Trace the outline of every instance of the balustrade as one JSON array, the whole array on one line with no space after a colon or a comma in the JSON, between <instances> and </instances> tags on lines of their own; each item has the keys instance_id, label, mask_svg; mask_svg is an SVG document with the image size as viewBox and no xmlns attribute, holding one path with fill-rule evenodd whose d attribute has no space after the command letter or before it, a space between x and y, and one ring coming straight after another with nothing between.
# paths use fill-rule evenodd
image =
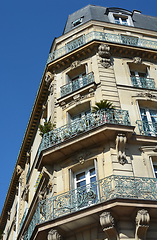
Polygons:
<instances>
[{"instance_id":1,"label":"balustrade","mask_svg":"<svg viewBox=\"0 0 157 240\"><path fill-rule=\"evenodd\" d=\"M24 240L29 240L36 225L40 224L47 221L52 220L57 218L92 206L109 200L118 198L127 199L153 200L157 201L157 178L138 177L128 176L112 175L112 176L107 177L96 182L91 183L87 185L77 188L56 196L40 201L32 219L29 225L27 232L25 233Z\"/></svg>"},{"instance_id":2,"label":"balustrade","mask_svg":"<svg viewBox=\"0 0 157 240\"><path fill-rule=\"evenodd\" d=\"M148 40L132 36L125 35L121 34L114 34L101 32L95 31L93 31L85 35L83 35L66 44L66 45L61 48L54 51L55 52L50 53L47 62L47 64L64 55L88 43L93 40L100 40L106 42L111 42L115 43L122 44L144 48L155 49L157 50L157 41Z\"/></svg>"},{"instance_id":3,"label":"balustrade","mask_svg":"<svg viewBox=\"0 0 157 240\"><path fill-rule=\"evenodd\" d=\"M131 79L134 87L137 87L149 89L155 89L155 86L154 79L150 78L135 76L131 76Z\"/></svg>"},{"instance_id":4,"label":"balustrade","mask_svg":"<svg viewBox=\"0 0 157 240\"><path fill-rule=\"evenodd\" d=\"M136 122L138 125L139 131L141 135L153 136L157 136L157 122L147 121L146 121L142 120L144 121L138 120Z\"/></svg>"},{"instance_id":5,"label":"balustrade","mask_svg":"<svg viewBox=\"0 0 157 240\"><path fill-rule=\"evenodd\" d=\"M59 128L57 128L53 130L48 133L44 134L39 150L38 155L43 150L51 147L65 141L65 140L70 139L74 137L84 133L97 127L107 124L126 125L130 126L130 122L129 115L127 110L109 109L105 109L107 110L103 110L91 113L84 117L69 124L67 124Z\"/></svg>"},{"instance_id":6,"label":"balustrade","mask_svg":"<svg viewBox=\"0 0 157 240\"><path fill-rule=\"evenodd\" d=\"M69 83L61 87L61 97L66 96L66 95L71 93L79 89L88 85L89 84L94 82L94 76L93 72L92 72L84 76L82 76L82 77L72 81L72 82Z\"/></svg>"}]
</instances>

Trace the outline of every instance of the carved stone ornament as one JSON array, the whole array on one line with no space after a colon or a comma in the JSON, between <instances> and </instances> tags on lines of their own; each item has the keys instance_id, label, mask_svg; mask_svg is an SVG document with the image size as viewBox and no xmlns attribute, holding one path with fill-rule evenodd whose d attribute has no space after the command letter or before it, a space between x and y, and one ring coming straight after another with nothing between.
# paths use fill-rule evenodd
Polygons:
<instances>
[{"instance_id":1,"label":"carved stone ornament","mask_svg":"<svg viewBox=\"0 0 157 240\"><path fill-rule=\"evenodd\" d=\"M28 201L29 185L30 184L26 184L23 191L22 195L22 199L25 201Z\"/></svg>"},{"instance_id":2,"label":"carved stone ornament","mask_svg":"<svg viewBox=\"0 0 157 240\"><path fill-rule=\"evenodd\" d=\"M84 164L85 160L87 157L88 155L89 157L90 153L89 151L82 150L84 151L79 152L74 155L76 156L72 158L72 161L75 162L79 162L80 164Z\"/></svg>"},{"instance_id":3,"label":"carved stone ornament","mask_svg":"<svg viewBox=\"0 0 157 240\"><path fill-rule=\"evenodd\" d=\"M57 230L53 229L48 232L47 240L61 240L61 236L58 232Z\"/></svg>"},{"instance_id":4,"label":"carved stone ornament","mask_svg":"<svg viewBox=\"0 0 157 240\"><path fill-rule=\"evenodd\" d=\"M144 209L141 210L140 209L137 213L136 220L136 226L135 239L137 240L141 240L142 238L142 240L146 239L146 233L149 226L150 218L148 211Z\"/></svg>"},{"instance_id":5,"label":"carved stone ornament","mask_svg":"<svg viewBox=\"0 0 157 240\"><path fill-rule=\"evenodd\" d=\"M49 84L53 79L54 75L50 72L49 71L46 73L45 80L46 84Z\"/></svg>"},{"instance_id":6,"label":"carved stone ornament","mask_svg":"<svg viewBox=\"0 0 157 240\"><path fill-rule=\"evenodd\" d=\"M80 66L81 64L81 62L77 60L73 62L70 67L71 69L71 70L76 68Z\"/></svg>"},{"instance_id":7,"label":"carved stone ornament","mask_svg":"<svg viewBox=\"0 0 157 240\"><path fill-rule=\"evenodd\" d=\"M105 232L109 240L118 240L118 234L115 228L114 223L115 222L113 217L112 216L110 212L105 212L101 214L100 217L100 223L104 232Z\"/></svg>"},{"instance_id":8,"label":"carved stone ornament","mask_svg":"<svg viewBox=\"0 0 157 240\"><path fill-rule=\"evenodd\" d=\"M133 59L133 63L137 64L141 64L142 63L142 59L139 57L134 57Z\"/></svg>"},{"instance_id":9,"label":"carved stone ornament","mask_svg":"<svg viewBox=\"0 0 157 240\"><path fill-rule=\"evenodd\" d=\"M138 92L137 97L142 97L148 99L153 99L157 100L157 95L154 94L150 91L145 91L140 93L139 94Z\"/></svg>"},{"instance_id":10,"label":"carved stone ornament","mask_svg":"<svg viewBox=\"0 0 157 240\"><path fill-rule=\"evenodd\" d=\"M8 218L6 219L10 220L11 213L12 212L8 211Z\"/></svg>"},{"instance_id":11,"label":"carved stone ornament","mask_svg":"<svg viewBox=\"0 0 157 240\"><path fill-rule=\"evenodd\" d=\"M101 59L100 60L101 65L106 68L109 68L111 65L111 60L110 47L106 44L101 44L98 49L98 54Z\"/></svg>"},{"instance_id":12,"label":"carved stone ornament","mask_svg":"<svg viewBox=\"0 0 157 240\"><path fill-rule=\"evenodd\" d=\"M16 231L16 214L13 219L13 230Z\"/></svg>"},{"instance_id":13,"label":"carved stone ornament","mask_svg":"<svg viewBox=\"0 0 157 240\"><path fill-rule=\"evenodd\" d=\"M54 84L51 83L48 90L51 94L51 96L54 92Z\"/></svg>"},{"instance_id":14,"label":"carved stone ornament","mask_svg":"<svg viewBox=\"0 0 157 240\"><path fill-rule=\"evenodd\" d=\"M126 134L118 134L116 140L116 144L117 156L119 163L123 165L127 162L126 157L125 151L125 147L127 139L125 135Z\"/></svg>"},{"instance_id":15,"label":"carved stone ornament","mask_svg":"<svg viewBox=\"0 0 157 240\"><path fill-rule=\"evenodd\" d=\"M16 170L17 175L20 176L23 171L22 167L19 165L17 165Z\"/></svg>"},{"instance_id":16,"label":"carved stone ornament","mask_svg":"<svg viewBox=\"0 0 157 240\"><path fill-rule=\"evenodd\" d=\"M47 186L47 187L50 191L51 192L52 192L53 186L53 180L54 179L50 178L48 183Z\"/></svg>"}]
</instances>

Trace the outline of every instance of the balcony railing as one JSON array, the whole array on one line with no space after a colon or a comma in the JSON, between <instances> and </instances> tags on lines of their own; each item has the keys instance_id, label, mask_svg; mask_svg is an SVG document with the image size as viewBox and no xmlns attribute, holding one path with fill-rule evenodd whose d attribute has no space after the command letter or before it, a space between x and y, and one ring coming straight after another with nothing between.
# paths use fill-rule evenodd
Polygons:
<instances>
[{"instance_id":1,"label":"balcony railing","mask_svg":"<svg viewBox=\"0 0 157 240\"><path fill-rule=\"evenodd\" d=\"M71 93L79 89L88 85L89 84L94 82L94 75L92 71L91 73L90 73L75 80L61 87L61 97L66 96L66 95Z\"/></svg>"},{"instance_id":2,"label":"balcony railing","mask_svg":"<svg viewBox=\"0 0 157 240\"><path fill-rule=\"evenodd\" d=\"M105 33L103 32L93 31L85 35L80 36L80 37L70 42L63 47L58 49L51 53L49 55L47 62L47 64L64 55L71 52L76 49L88 43L93 40L100 40L106 42L116 43L124 45L137 46L137 47L153 49L157 50L157 41L148 40L136 37L118 34Z\"/></svg>"},{"instance_id":3,"label":"balcony railing","mask_svg":"<svg viewBox=\"0 0 157 240\"><path fill-rule=\"evenodd\" d=\"M157 179L153 178L124 176L113 175L92 183L67 192L44 200L40 201L35 213L30 223L27 231L24 237L24 240L29 240L34 230L35 226L44 222L55 219L62 216L81 210L106 201L118 198L124 199L128 199L153 200L157 201Z\"/></svg>"},{"instance_id":4,"label":"balcony railing","mask_svg":"<svg viewBox=\"0 0 157 240\"><path fill-rule=\"evenodd\" d=\"M136 122L138 125L139 131L141 135L153 136L157 136L157 122L145 121L137 120Z\"/></svg>"},{"instance_id":5,"label":"balcony railing","mask_svg":"<svg viewBox=\"0 0 157 240\"><path fill-rule=\"evenodd\" d=\"M134 87L144 88L149 89L155 89L155 84L154 79L150 78L141 77L135 76L131 76L131 79Z\"/></svg>"},{"instance_id":6,"label":"balcony railing","mask_svg":"<svg viewBox=\"0 0 157 240\"><path fill-rule=\"evenodd\" d=\"M67 124L59 128L53 130L46 134L44 134L39 150L38 154L40 155L40 152L53 146L79 135L103 125L106 124L126 125L130 126L130 121L129 114L127 110L109 109L105 109L107 110L96 111L98 112L91 113L84 117L69 124Z\"/></svg>"}]
</instances>

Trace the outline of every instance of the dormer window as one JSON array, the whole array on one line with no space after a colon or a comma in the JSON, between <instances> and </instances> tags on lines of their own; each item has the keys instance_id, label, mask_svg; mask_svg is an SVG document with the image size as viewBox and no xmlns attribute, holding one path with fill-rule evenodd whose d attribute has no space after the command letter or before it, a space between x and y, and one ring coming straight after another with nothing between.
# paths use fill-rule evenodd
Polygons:
<instances>
[{"instance_id":1,"label":"dormer window","mask_svg":"<svg viewBox=\"0 0 157 240\"><path fill-rule=\"evenodd\" d=\"M118 24L125 25L129 25L129 22L127 17L114 16L115 23Z\"/></svg>"},{"instance_id":2,"label":"dormer window","mask_svg":"<svg viewBox=\"0 0 157 240\"><path fill-rule=\"evenodd\" d=\"M133 25L132 16L132 12L129 11L124 9L118 8L109 8L107 9L105 14L107 14L110 21L110 22L122 25L131 26L135 26Z\"/></svg>"},{"instance_id":3,"label":"dormer window","mask_svg":"<svg viewBox=\"0 0 157 240\"><path fill-rule=\"evenodd\" d=\"M72 26L75 27L82 23L83 19L83 17L82 17L78 19L76 19L76 20L72 22Z\"/></svg>"}]
</instances>

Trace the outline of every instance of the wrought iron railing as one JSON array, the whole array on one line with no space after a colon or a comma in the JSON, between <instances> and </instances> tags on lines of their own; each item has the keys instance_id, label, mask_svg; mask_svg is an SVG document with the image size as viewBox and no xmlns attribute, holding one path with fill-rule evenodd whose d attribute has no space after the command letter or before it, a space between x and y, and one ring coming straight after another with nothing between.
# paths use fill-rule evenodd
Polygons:
<instances>
[{"instance_id":1,"label":"wrought iron railing","mask_svg":"<svg viewBox=\"0 0 157 240\"><path fill-rule=\"evenodd\" d=\"M26 218L27 212L28 212L28 208L26 208L20 223L19 228L19 233L21 229Z\"/></svg>"},{"instance_id":2,"label":"wrought iron railing","mask_svg":"<svg viewBox=\"0 0 157 240\"><path fill-rule=\"evenodd\" d=\"M141 135L153 136L157 136L157 122L148 121L144 121L138 120L136 122L138 125L139 131Z\"/></svg>"},{"instance_id":3,"label":"wrought iron railing","mask_svg":"<svg viewBox=\"0 0 157 240\"><path fill-rule=\"evenodd\" d=\"M94 82L94 75L92 71L91 73L90 73L75 80L61 87L61 97L66 96L66 95L71 93L79 89L88 85L89 84Z\"/></svg>"},{"instance_id":4,"label":"wrought iron railing","mask_svg":"<svg viewBox=\"0 0 157 240\"><path fill-rule=\"evenodd\" d=\"M156 49L157 51L157 41L148 40L136 37L124 35L122 34L114 34L101 32L95 31L93 31L89 33L81 36L75 39L64 46L63 47L56 50L49 54L48 61L47 59L47 64L64 55L88 43L93 40L100 40L106 42L110 42L127 45L140 47L143 48Z\"/></svg>"},{"instance_id":5,"label":"wrought iron railing","mask_svg":"<svg viewBox=\"0 0 157 240\"><path fill-rule=\"evenodd\" d=\"M118 198L125 199L153 200L157 201L157 179L155 178L138 177L128 176L113 175L105 178L96 182L77 188L56 196L40 201L24 237L24 240L29 240L34 230L35 226L44 222L55 219L64 215L79 211L81 210L106 201Z\"/></svg>"},{"instance_id":6,"label":"wrought iron railing","mask_svg":"<svg viewBox=\"0 0 157 240\"><path fill-rule=\"evenodd\" d=\"M149 89L155 89L155 84L154 79L150 78L142 77L135 76L131 76L131 79L134 87L137 87Z\"/></svg>"},{"instance_id":7,"label":"wrought iron railing","mask_svg":"<svg viewBox=\"0 0 157 240\"><path fill-rule=\"evenodd\" d=\"M106 124L126 125L130 125L130 121L129 114L127 110L109 109L105 109L107 110L96 111L98 112L91 113L84 117L69 124L67 124L59 128L57 128L53 130L48 133L44 134L42 141L40 145L38 155L43 150L51 147L65 141L65 140L70 139L74 137L84 133L88 131L103 125Z\"/></svg>"}]
</instances>

